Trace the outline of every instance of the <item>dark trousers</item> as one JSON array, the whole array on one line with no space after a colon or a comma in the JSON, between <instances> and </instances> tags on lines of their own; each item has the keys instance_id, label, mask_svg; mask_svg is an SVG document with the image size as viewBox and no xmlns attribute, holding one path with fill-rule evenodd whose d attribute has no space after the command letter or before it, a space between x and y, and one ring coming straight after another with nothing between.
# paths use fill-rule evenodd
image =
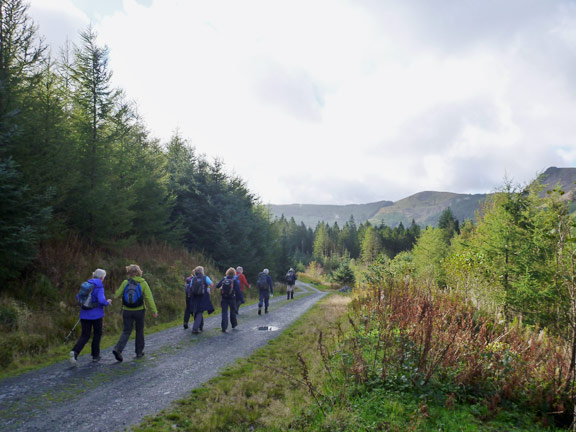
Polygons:
<instances>
[{"instance_id":1,"label":"dark trousers","mask_svg":"<svg viewBox=\"0 0 576 432\"><path fill-rule=\"evenodd\" d=\"M242 303L241 300L237 299L236 302L236 313L239 313L239 309Z\"/></svg>"},{"instance_id":2,"label":"dark trousers","mask_svg":"<svg viewBox=\"0 0 576 432\"><path fill-rule=\"evenodd\" d=\"M228 298L223 297L221 301L222 316L221 327L224 332L228 327L228 308L230 312L230 322L233 328L237 327L236 308L236 301L234 297Z\"/></svg>"},{"instance_id":3,"label":"dark trousers","mask_svg":"<svg viewBox=\"0 0 576 432\"><path fill-rule=\"evenodd\" d=\"M266 309L268 309L269 303L270 294L269 290L259 290L259 301L258 305L259 309L261 308L264 303Z\"/></svg>"},{"instance_id":4,"label":"dark trousers","mask_svg":"<svg viewBox=\"0 0 576 432\"><path fill-rule=\"evenodd\" d=\"M203 317L203 312L196 312L192 315L194 316L194 321L192 330L193 332L202 331L203 329L204 322Z\"/></svg>"},{"instance_id":5,"label":"dark trousers","mask_svg":"<svg viewBox=\"0 0 576 432\"><path fill-rule=\"evenodd\" d=\"M184 318L183 322L184 324L188 324L191 314L189 307L189 298L187 297L185 297L185 302L186 300L185 307Z\"/></svg>"},{"instance_id":6,"label":"dark trousers","mask_svg":"<svg viewBox=\"0 0 576 432\"><path fill-rule=\"evenodd\" d=\"M76 354L79 354L90 338L92 330L94 330L92 339L91 348L91 353L92 357L98 357L100 354L100 343L102 335L103 323L103 318L93 320L81 319L81 335L78 340L73 349Z\"/></svg>"},{"instance_id":7,"label":"dark trousers","mask_svg":"<svg viewBox=\"0 0 576 432\"><path fill-rule=\"evenodd\" d=\"M123 351L126 345L135 325L136 334L135 337L135 351L137 355L141 355L143 352L145 343L144 340L144 331L145 309L140 310L123 310L123 332L119 340L114 349L116 351L120 353Z\"/></svg>"}]
</instances>

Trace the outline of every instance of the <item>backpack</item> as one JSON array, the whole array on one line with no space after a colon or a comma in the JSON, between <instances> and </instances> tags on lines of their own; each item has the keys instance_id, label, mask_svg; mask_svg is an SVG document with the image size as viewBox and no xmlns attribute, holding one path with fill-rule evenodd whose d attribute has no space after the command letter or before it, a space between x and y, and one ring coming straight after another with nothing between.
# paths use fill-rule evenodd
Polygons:
<instances>
[{"instance_id":1,"label":"backpack","mask_svg":"<svg viewBox=\"0 0 576 432\"><path fill-rule=\"evenodd\" d=\"M224 278L222 282L221 289L222 297L228 298L233 297L235 296L234 289L234 279L230 279L227 277L225 278Z\"/></svg>"},{"instance_id":2,"label":"backpack","mask_svg":"<svg viewBox=\"0 0 576 432\"><path fill-rule=\"evenodd\" d=\"M259 273L258 277L257 282L256 284L259 290L266 290L270 287L269 286L266 273L261 272L263 273Z\"/></svg>"},{"instance_id":3,"label":"backpack","mask_svg":"<svg viewBox=\"0 0 576 432\"><path fill-rule=\"evenodd\" d=\"M294 276L296 276L294 272L288 272L286 275L286 281L288 285L292 285L295 283L296 277Z\"/></svg>"},{"instance_id":4,"label":"backpack","mask_svg":"<svg viewBox=\"0 0 576 432\"><path fill-rule=\"evenodd\" d=\"M79 306L86 310L95 308L98 306L98 302L93 300L92 295L93 291L95 287L92 283L86 281L81 284L81 286L77 295L77 301Z\"/></svg>"},{"instance_id":5,"label":"backpack","mask_svg":"<svg viewBox=\"0 0 576 432\"><path fill-rule=\"evenodd\" d=\"M187 278L185 284L185 293L187 298L189 298L191 295L191 290L190 292L191 287L191 283L193 279L193 277L191 276Z\"/></svg>"},{"instance_id":6,"label":"backpack","mask_svg":"<svg viewBox=\"0 0 576 432\"><path fill-rule=\"evenodd\" d=\"M201 296L205 294L206 280L205 275L195 275L191 280L189 284L189 288L186 295L193 296Z\"/></svg>"},{"instance_id":7,"label":"backpack","mask_svg":"<svg viewBox=\"0 0 576 432\"><path fill-rule=\"evenodd\" d=\"M125 287L122 297L122 304L127 307L134 308L138 307L143 306L144 302L143 294L142 289L140 284L132 279L128 279L128 282Z\"/></svg>"}]
</instances>

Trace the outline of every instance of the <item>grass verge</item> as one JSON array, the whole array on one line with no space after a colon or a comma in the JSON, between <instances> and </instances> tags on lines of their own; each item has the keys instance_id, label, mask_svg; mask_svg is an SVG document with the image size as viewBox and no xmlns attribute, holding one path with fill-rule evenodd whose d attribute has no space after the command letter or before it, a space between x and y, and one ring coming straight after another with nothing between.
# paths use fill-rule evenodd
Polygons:
<instances>
[{"instance_id":1,"label":"grass verge","mask_svg":"<svg viewBox=\"0 0 576 432\"><path fill-rule=\"evenodd\" d=\"M321 354L317 351L318 329L334 336L337 329L337 323L345 312L349 298L341 295L332 295L323 300L266 346L256 351L251 357L237 361L235 365L227 369L219 376L211 380L202 387L194 390L189 398L176 402L172 409L163 411L158 416L146 419L142 424L134 429L138 431L209 430L228 430L232 431L259 430L290 430L304 408L315 403L302 376L304 367L310 374L309 379L314 379L314 386L320 385L323 378L320 358Z\"/></svg>"}]
</instances>

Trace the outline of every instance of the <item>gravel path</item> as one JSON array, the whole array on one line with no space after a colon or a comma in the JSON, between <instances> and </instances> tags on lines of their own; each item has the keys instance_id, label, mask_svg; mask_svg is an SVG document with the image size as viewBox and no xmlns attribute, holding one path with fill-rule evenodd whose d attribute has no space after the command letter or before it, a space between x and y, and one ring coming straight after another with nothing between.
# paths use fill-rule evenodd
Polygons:
<instances>
[{"instance_id":1,"label":"gravel path","mask_svg":"<svg viewBox=\"0 0 576 432\"><path fill-rule=\"evenodd\" d=\"M141 422L143 417L156 414L174 401L186 397L192 389L200 386L238 358L246 357L275 337L326 294L297 280L298 291L294 300L287 301L283 295L271 299L270 314L257 316L257 305L243 306L240 311L238 328L223 334L220 329L220 314L205 317L205 332L195 336L180 326L146 336L145 358L136 361L131 354L134 347L133 340L129 341L124 353L124 363L116 362L109 348L102 350L103 361L92 364L88 343L78 361L78 367L70 367L68 362L61 362L43 369L0 381L0 431L119 431ZM268 331L261 328L278 328L278 331Z\"/></svg>"}]
</instances>

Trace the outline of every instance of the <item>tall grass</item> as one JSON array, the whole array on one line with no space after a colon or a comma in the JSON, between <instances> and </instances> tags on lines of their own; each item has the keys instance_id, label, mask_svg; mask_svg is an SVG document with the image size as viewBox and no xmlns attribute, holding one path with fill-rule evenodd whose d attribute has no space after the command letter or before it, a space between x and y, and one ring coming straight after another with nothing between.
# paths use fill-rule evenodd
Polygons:
<instances>
[{"instance_id":1,"label":"tall grass","mask_svg":"<svg viewBox=\"0 0 576 432\"><path fill-rule=\"evenodd\" d=\"M357 386L382 386L419 392L423 394L434 394L449 403L453 401L484 402L487 408L486 416L496 415L503 407L513 404L531 412L542 422L570 423L572 410L570 393L565 386L569 363L569 348L563 340L547 335L545 331L525 327L519 322L509 323L497 322L481 314L458 297L443 292L432 292L428 287L408 285L391 282L387 287L375 286L365 289L353 302L354 314L350 321L354 331L343 339L345 354L334 356L333 361L338 362L345 376L351 377Z\"/></svg>"}]
</instances>

